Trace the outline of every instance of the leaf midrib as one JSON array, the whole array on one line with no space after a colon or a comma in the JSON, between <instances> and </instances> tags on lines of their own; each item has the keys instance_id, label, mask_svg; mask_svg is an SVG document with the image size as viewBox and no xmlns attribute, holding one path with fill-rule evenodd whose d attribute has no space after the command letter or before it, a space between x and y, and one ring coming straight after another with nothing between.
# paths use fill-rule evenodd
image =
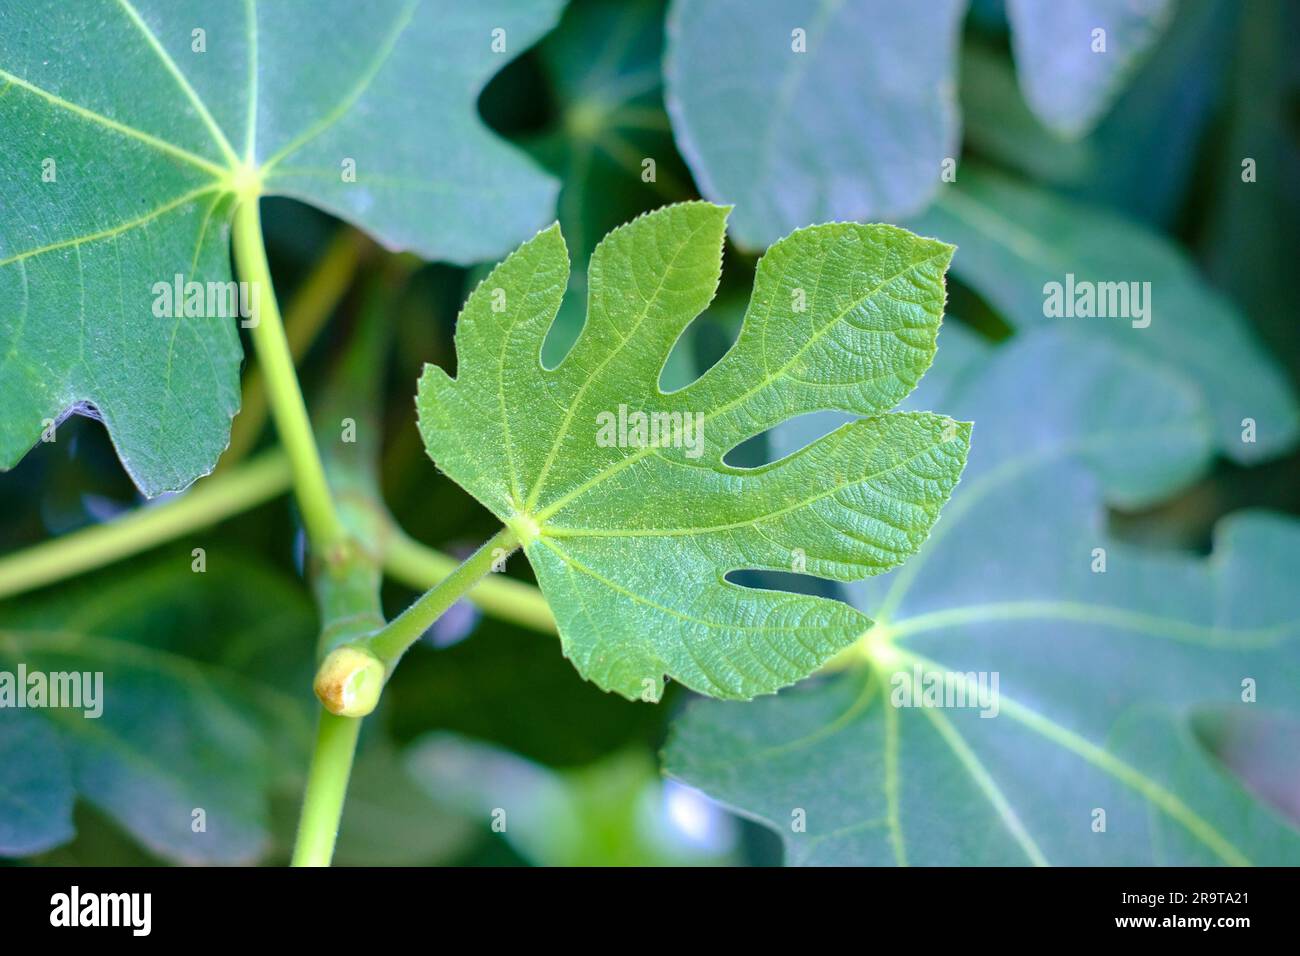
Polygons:
<instances>
[{"instance_id":1,"label":"leaf midrib","mask_svg":"<svg viewBox=\"0 0 1300 956\"><path fill-rule=\"evenodd\" d=\"M1001 822L1035 866L1045 867L1050 865L1010 802L991 774L951 721L936 708L922 707L921 712L933 725L950 750L996 811Z\"/></svg>"},{"instance_id":2,"label":"leaf midrib","mask_svg":"<svg viewBox=\"0 0 1300 956\"><path fill-rule=\"evenodd\" d=\"M798 634L802 629L801 625L774 626L770 625L746 625L731 623L720 625L716 622L685 613L675 608L661 604L606 577L575 558L554 542L540 537L537 541L557 556L565 565L586 575L633 601L654 610L659 611L689 623L697 624L714 631L724 626L729 632L754 633L761 634L787 632Z\"/></svg>"},{"instance_id":3,"label":"leaf midrib","mask_svg":"<svg viewBox=\"0 0 1300 956\"><path fill-rule=\"evenodd\" d=\"M239 167L240 161L224 132L216 122L207 106L175 62L129 0L117 0L118 4L135 26L198 113L204 124L208 129L215 143L231 167Z\"/></svg>"},{"instance_id":4,"label":"leaf midrib","mask_svg":"<svg viewBox=\"0 0 1300 956\"><path fill-rule=\"evenodd\" d=\"M137 140L221 178L227 175L228 170L220 165L173 143L112 119L100 113L65 99L0 68L0 77L12 84L44 99L58 107L70 112L84 120L106 128L114 132Z\"/></svg>"},{"instance_id":5,"label":"leaf midrib","mask_svg":"<svg viewBox=\"0 0 1300 956\"><path fill-rule=\"evenodd\" d=\"M848 479L783 507L741 520L719 525L690 527L634 529L620 528L595 528L547 525L543 532L544 536L550 538L579 537L668 537L691 536L736 530L773 519L803 508L850 487L881 478L893 473L932 452L940 443L935 443L888 466L875 471Z\"/></svg>"},{"instance_id":6,"label":"leaf midrib","mask_svg":"<svg viewBox=\"0 0 1300 956\"><path fill-rule=\"evenodd\" d=\"M1140 794L1148 804L1166 814L1225 862L1235 865L1250 865L1250 861L1243 852L1172 792L1108 751L1055 721L1001 693L998 697L1000 711L1043 738L1072 753L1092 766ZM873 681L883 682L887 671L897 662L919 665L925 672L957 675L961 673L934 661L893 645L891 666L883 666L874 660L862 669L863 690L838 717L795 741L732 758L693 764L691 768L720 768L763 761L775 756L804 749L821 740L854 726L854 720L873 702L870 687ZM897 708L885 707L882 696L886 727L886 771L883 782L887 807L897 808L899 787L896 758L893 773L889 772L888 749L897 746ZM896 856L900 865L907 865L900 846L896 846ZM894 729L890 729L890 714L894 719ZM891 835L898 824L890 823ZM901 827L896 831L901 841ZM895 820L892 810L887 816Z\"/></svg>"},{"instance_id":7,"label":"leaf midrib","mask_svg":"<svg viewBox=\"0 0 1300 956\"><path fill-rule=\"evenodd\" d=\"M0 261L0 268L8 265L51 252L70 247L77 247L121 235L162 217L173 210L200 197L219 190L219 185L214 182L202 187L192 190L172 199L160 206L129 221L92 233L57 241L16 254Z\"/></svg>"},{"instance_id":8,"label":"leaf midrib","mask_svg":"<svg viewBox=\"0 0 1300 956\"><path fill-rule=\"evenodd\" d=\"M1223 861L1232 865L1250 865L1250 861L1241 850L1220 834L1216 828L1184 803L1180 797L1102 747L1055 721L999 692L998 699L1000 712L1004 712L1033 732L1067 750L1137 792L1172 818ZM928 672L955 675L965 684L967 693L973 692L974 688L964 675L930 659L896 647L892 651L906 662L919 665Z\"/></svg>"},{"instance_id":9,"label":"leaf midrib","mask_svg":"<svg viewBox=\"0 0 1300 956\"><path fill-rule=\"evenodd\" d=\"M279 162L322 134L339 121L365 92L388 60L422 0L409 0L391 26L389 33L373 59L343 99L328 113L314 123L270 157L261 167L261 175L268 179Z\"/></svg>"},{"instance_id":10,"label":"leaf midrib","mask_svg":"<svg viewBox=\"0 0 1300 956\"><path fill-rule=\"evenodd\" d=\"M890 634L897 641L922 633L985 621L1032 620L1105 624L1116 628L1215 649L1242 649L1255 650L1274 647L1300 634L1300 620L1290 620L1266 627L1243 628L1199 625L1165 615L1143 613L1119 606L1047 599L1032 599L970 604L911 616L891 625Z\"/></svg>"},{"instance_id":11,"label":"leaf midrib","mask_svg":"<svg viewBox=\"0 0 1300 956\"><path fill-rule=\"evenodd\" d=\"M583 397L606 367L617 357L645 323L659 299L669 278L683 255L687 254L695 237L711 224L707 221L702 221L691 230L686 240L681 242L660 276L653 293L646 300L643 308L630 329L587 376L570 402L552 444L526 499L519 510L524 513L530 512L544 490L546 481L571 426ZM539 526L545 519L546 509L535 518ZM610 241L608 236L600 244Z\"/></svg>"}]
</instances>

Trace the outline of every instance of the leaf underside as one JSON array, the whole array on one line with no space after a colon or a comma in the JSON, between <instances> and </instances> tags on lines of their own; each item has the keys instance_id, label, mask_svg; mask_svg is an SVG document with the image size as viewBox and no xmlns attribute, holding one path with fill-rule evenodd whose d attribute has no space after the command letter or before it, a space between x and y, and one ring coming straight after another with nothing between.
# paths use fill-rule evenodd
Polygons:
<instances>
[{"instance_id":1,"label":"leaf underside","mask_svg":"<svg viewBox=\"0 0 1300 956\"><path fill-rule=\"evenodd\" d=\"M1214 418L1216 446L1233 459L1247 464L1277 454L1300 437L1300 407L1278 365L1254 338L1237 308L1199 277L1193 264L1157 233L1122 218L1013 181L975 165L966 166L958 182L945 189L930 210L910 224L913 228L951 238L962 250L954 259L953 272L988 300L1017 330L1046 325L1075 326L1177 374L1181 387L1200 390ZM1130 315L1046 315L1047 284L1065 285L1069 280L1079 289L1118 287L1132 294ZM1243 418L1257 422L1258 440L1242 441ZM1145 319L1135 315L1139 297L1144 304Z\"/></svg>"},{"instance_id":2,"label":"leaf underside","mask_svg":"<svg viewBox=\"0 0 1300 956\"><path fill-rule=\"evenodd\" d=\"M420 430L437 465L517 533L559 624L564 652L587 679L630 698L659 700L665 673L702 693L736 699L769 693L810 673L869 627L868 618L839 601L739 586L726 578L737 570L795 570L827 579L854 580L892 568L918 548L962 472L970 426L933 413L889 414L930 365L944 304L943 274L953 248L887 225L833 224L802 229L773 246L758 265L753 296L738 341L728 354L696 381L666 395L658 385L665 358L686 327L710 302L719 278L726 209L699 202L665 207L611 233L595 250L588 273L588 318L578 341L557 368L543 368L539 353L567 285L568 257L558 226L541 233L498 266L471 295L457 323L457 378L428 365L419 388ZM731 467L723 457L741 442L795 416L835 408L861 417L778 462L751 469ZM637 413L672 417L698 428L659 442L611 434L610 421Z\"/></svg>"},{"instance_id":3,"label":"leaf underside","mask_svg":"<svg viewBox=\"0 0 1300 956\"><path fill-rule=\"evenodd\" d=\"M1061 135L1073 138L1087 133L1103 115L1145 53L1165 30L1173 9L1170 0L1148 0L1142 4L1124 0L1057 0L1049 5L1033 0L1009 0L1007 10L1020 87L1027 102L1040 121Z\"/></svg>"},{"instance_id":4,"label":"leaf underside","mask_svg":"<svg viewBox=\"0 0 1300 956\"><path fill-rule=\"evenodd\" d=\"M1206 715L1300 711L1300 605L1292 575L1300 553L1300 527L1294 519L1260 513L1233 516L1220 526L1211 558L1146 551L1111 540L1104 531L1105 500L1148 503L1166 496L1204 469L1212 450L1211 418L1200 396L1154 364L1076 331L1042 330L1025 334L947 377L948 342L928 382L947 378L943 404L980 421L980 441L944 519L913 561L892 574L850 586L850 600L881 618L845 671L747 706L700 702L675 725L664 757L667 772L782 833L790 864L1294 864L1300 860L1300 836L1207 753L1192 730ZM997 674L995 709L976 698L982 674L986 690ZM1259 695L1249 704L1242 693L1249 678ZM927 701L922 695L928 683L941 691Z\"/></svg>"},{"instance_id":5,"label":"leaf underside","mask_svg":"<svg viewBox=\"0 0 1300 956\"><path fill-rule=\"evenodd\" d=\"M148 496L184 487L215 465L239 405L237 317L205 306L203 317L156 317L154 283L230 281L230 222L238 200L281 194L311 203L354 223L391 247L464 264L497 255L547 221L556 186L484 127L476 113L476 96L493 73L555 23L561 0L454 3L449 0L387 0L371 4L323 0L304 18L301 5L249 0L91 0L73 5L51 0L34 0L0 9L0 178L6 183L0 222L0 469L14 466L50 424L75 411L103 418L128 474ZM505 30L508 57L491 49L496 28Z\"/></svg>"},{"instance_id":6,"label":"leaf underside","mask_svg":"<svg viewBox=\"0 0 1300 956\"><path fill-rule=\"evenodd\" d=\"M743 247L760 249L804 223L834 219L893 220L920 211L939 186L938 172L945 158L958 155L959 118L955 94L958 40L965 4L957 0L917 0L904 4L881 0L834 4L803 0L676 0L669 13L665 62L667 106L679 147L707 199L737 203L734 236Z\"/></svg>"}]
</instances>

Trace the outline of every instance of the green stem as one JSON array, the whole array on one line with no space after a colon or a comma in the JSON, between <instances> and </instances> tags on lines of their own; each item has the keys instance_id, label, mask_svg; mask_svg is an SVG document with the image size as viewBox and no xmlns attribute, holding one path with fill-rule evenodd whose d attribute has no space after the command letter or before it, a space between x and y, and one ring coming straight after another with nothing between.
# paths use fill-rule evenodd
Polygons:
<instances>
[{"instance_id":1,"label":"green stem","mask_svg":"<svg viewBox=\"0 0 1300 956\"><path fill-rule=\"evenodd\" d=\"M273 499L289 487L291 478L288 460L277 450L266 453L235 470L204 479L187 492L162 503L145 506L111 521L67 534L0 558L0 598L12 596L100 567L210 525Z\"/></svg>"},{"instance_id":2,"label":"green stem","mask_svg":"<svg viewBox=\"0 0 1300 956\"><path fill-rule=\"evenodd\" d=\"M555 619L545 599L537 588L529 584L503 576L487 576L481 580L465 595L489 615L547 634L557 633ZM431 588L456 570L457 564L454 559L415 540L398 527L389 529L384 545L384 570L395 580L419 590Z\"/></svg>"},{"instance_id":3,"label":"green stem","mask_svg":"<svg viewBox=\"0 0 1300 956\"><path fill-rule=\"evenodd\" d=\"M358 553L347 532L331 494L295 370L293 358L276 300L264 246L257 198L244 201L236 211L233 235L235 256L242 279L252 284L258 311L251 335L266 386L266 393L279 436L291 463L296 497L322 580L331 581L333 574L348 582ZM322 712L307 784L293 860L296 865L329 865L338 829L359 730L360 721ZM323 632L328 632L334 622L326 617ZM377 601L370 612L379 620ZM329 602L322 609L327 615L333 611Z\"/></svg>"},{"instance_id":4,"label":"green stem","mask_svg":"<svg viewBox=\"0 0 1300 956\"><path fill-rule=\"evenodd\" d=\"M288 459L277 447L247 462L198 481L191 490L160 503L148 505L107 522L55 538L0 557L0 600L98 569L232 517L276 498L290 488L292 481ZM491 616L551 635L557 631L554 619L544 598L535 586L503 576L491 576L481 579L466 596ZM457 560L414 539L394 524L384 532L384 570L395 580L421 591L437 584L458 568Z\"/></svg>"},{"instance_id":5,"label":"green stem","mask_svg":"<svg viewBox=\"0 0 1300 956\"><path fill-rule=\"evenodd\" d=\"M340 229L308 276L300 285L285 309L284 326L291 354L296 362L301 360L347 290L371 245L361 232L346 226ZM262 376L256 365L248 369L243 386L240 413L233 422L229 445L219 464L220 470L231 467L252 449L262 432L269 411Z\"/></svg>"},{"instance_id":6,"label":"green stem","mask_svg":"<svg viewBox=\"0 0 1300 956\"><path fill-rule=\"evenodd\" d=\"M251 336L266 384L267 394L278 433L292 465L295 494L312 547L326 561L330 560L332 550L345 541L347 536L328 487L275 296L264 246L257 199L250 199L241 204L235 214L233 235L235 255L242 280L252 284L257 310L257 320L251 329Z\"/></svg>"},{"instance_id":7,"label":"green stem","mask_svg":"<svg viewBox=\"0 0 1300 956\"><path fill-rule=\"evenodd\" d=\"M454 603L491 571L494 562L516 549L519 543L510 528L503 528L460 565L422 596L404 612L363 643L365 647L386 664L390 671L404 652Z\"/></svg>"},{"instance_id":8,"label":"green stem","mask_svg":"<svg viewBox=\"0 0 1300 956\"><path fill-rule=\"evenodd\" d=\"M299 825L298 835L291 862L293 866L329 866L333 854L361 723L361 719L335 716L322 709Z\"/></svg>"}]
</instances>

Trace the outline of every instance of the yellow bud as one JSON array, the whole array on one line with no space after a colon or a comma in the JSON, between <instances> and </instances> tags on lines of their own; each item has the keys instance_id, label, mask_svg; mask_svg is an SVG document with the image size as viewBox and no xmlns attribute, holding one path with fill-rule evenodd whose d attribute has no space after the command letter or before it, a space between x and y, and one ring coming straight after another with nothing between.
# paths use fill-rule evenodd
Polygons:
<instances>
[{"instance_id":1,"label":"yellow bud","mask_svg":"<svg viewBox=\"0 0 1300 956\"><path fill-rule=\"evenodd\" d=\"M327 656L318 670L314 683L314 690L324 707L334 714L347 717L362 717L372 712L377 705L385 680L385 667L378 657L366 650L351 646L336 648Z\"/></svg>"}]
</instances>

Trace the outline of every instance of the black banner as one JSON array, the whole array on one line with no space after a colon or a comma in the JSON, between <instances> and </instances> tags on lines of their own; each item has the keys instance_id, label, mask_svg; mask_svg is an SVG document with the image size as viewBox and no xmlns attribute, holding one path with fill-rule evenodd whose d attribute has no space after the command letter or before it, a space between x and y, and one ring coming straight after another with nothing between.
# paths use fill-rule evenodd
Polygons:
<instances>
[{"instance_id":1,"label":"black banner","mask_svg":"<svg viewBox=\"0 0 1300 956\"><path fill-rule=\"evenodd\" d=\"M581 942L622 940L660 946L675 927L693 937L703 925L732 945L750 938L770 944L775 924L793 932L825 933L827 921L893 936L933 932L1003 940L1135 935L1183 941L1194 935L1219 940L1261 929L1279 932L1294 922L1295 871L1283 870L914 869L904 870L677 869L673 870L385 869L285 870L263 869L0 869L0 921L8 943L38 936L69 936L204 943L289 941L372 944L405 933L440 941L449 933L481 933L497 945L514 932L536 944L562 929Z\"/></svg>"}]
</instances>

